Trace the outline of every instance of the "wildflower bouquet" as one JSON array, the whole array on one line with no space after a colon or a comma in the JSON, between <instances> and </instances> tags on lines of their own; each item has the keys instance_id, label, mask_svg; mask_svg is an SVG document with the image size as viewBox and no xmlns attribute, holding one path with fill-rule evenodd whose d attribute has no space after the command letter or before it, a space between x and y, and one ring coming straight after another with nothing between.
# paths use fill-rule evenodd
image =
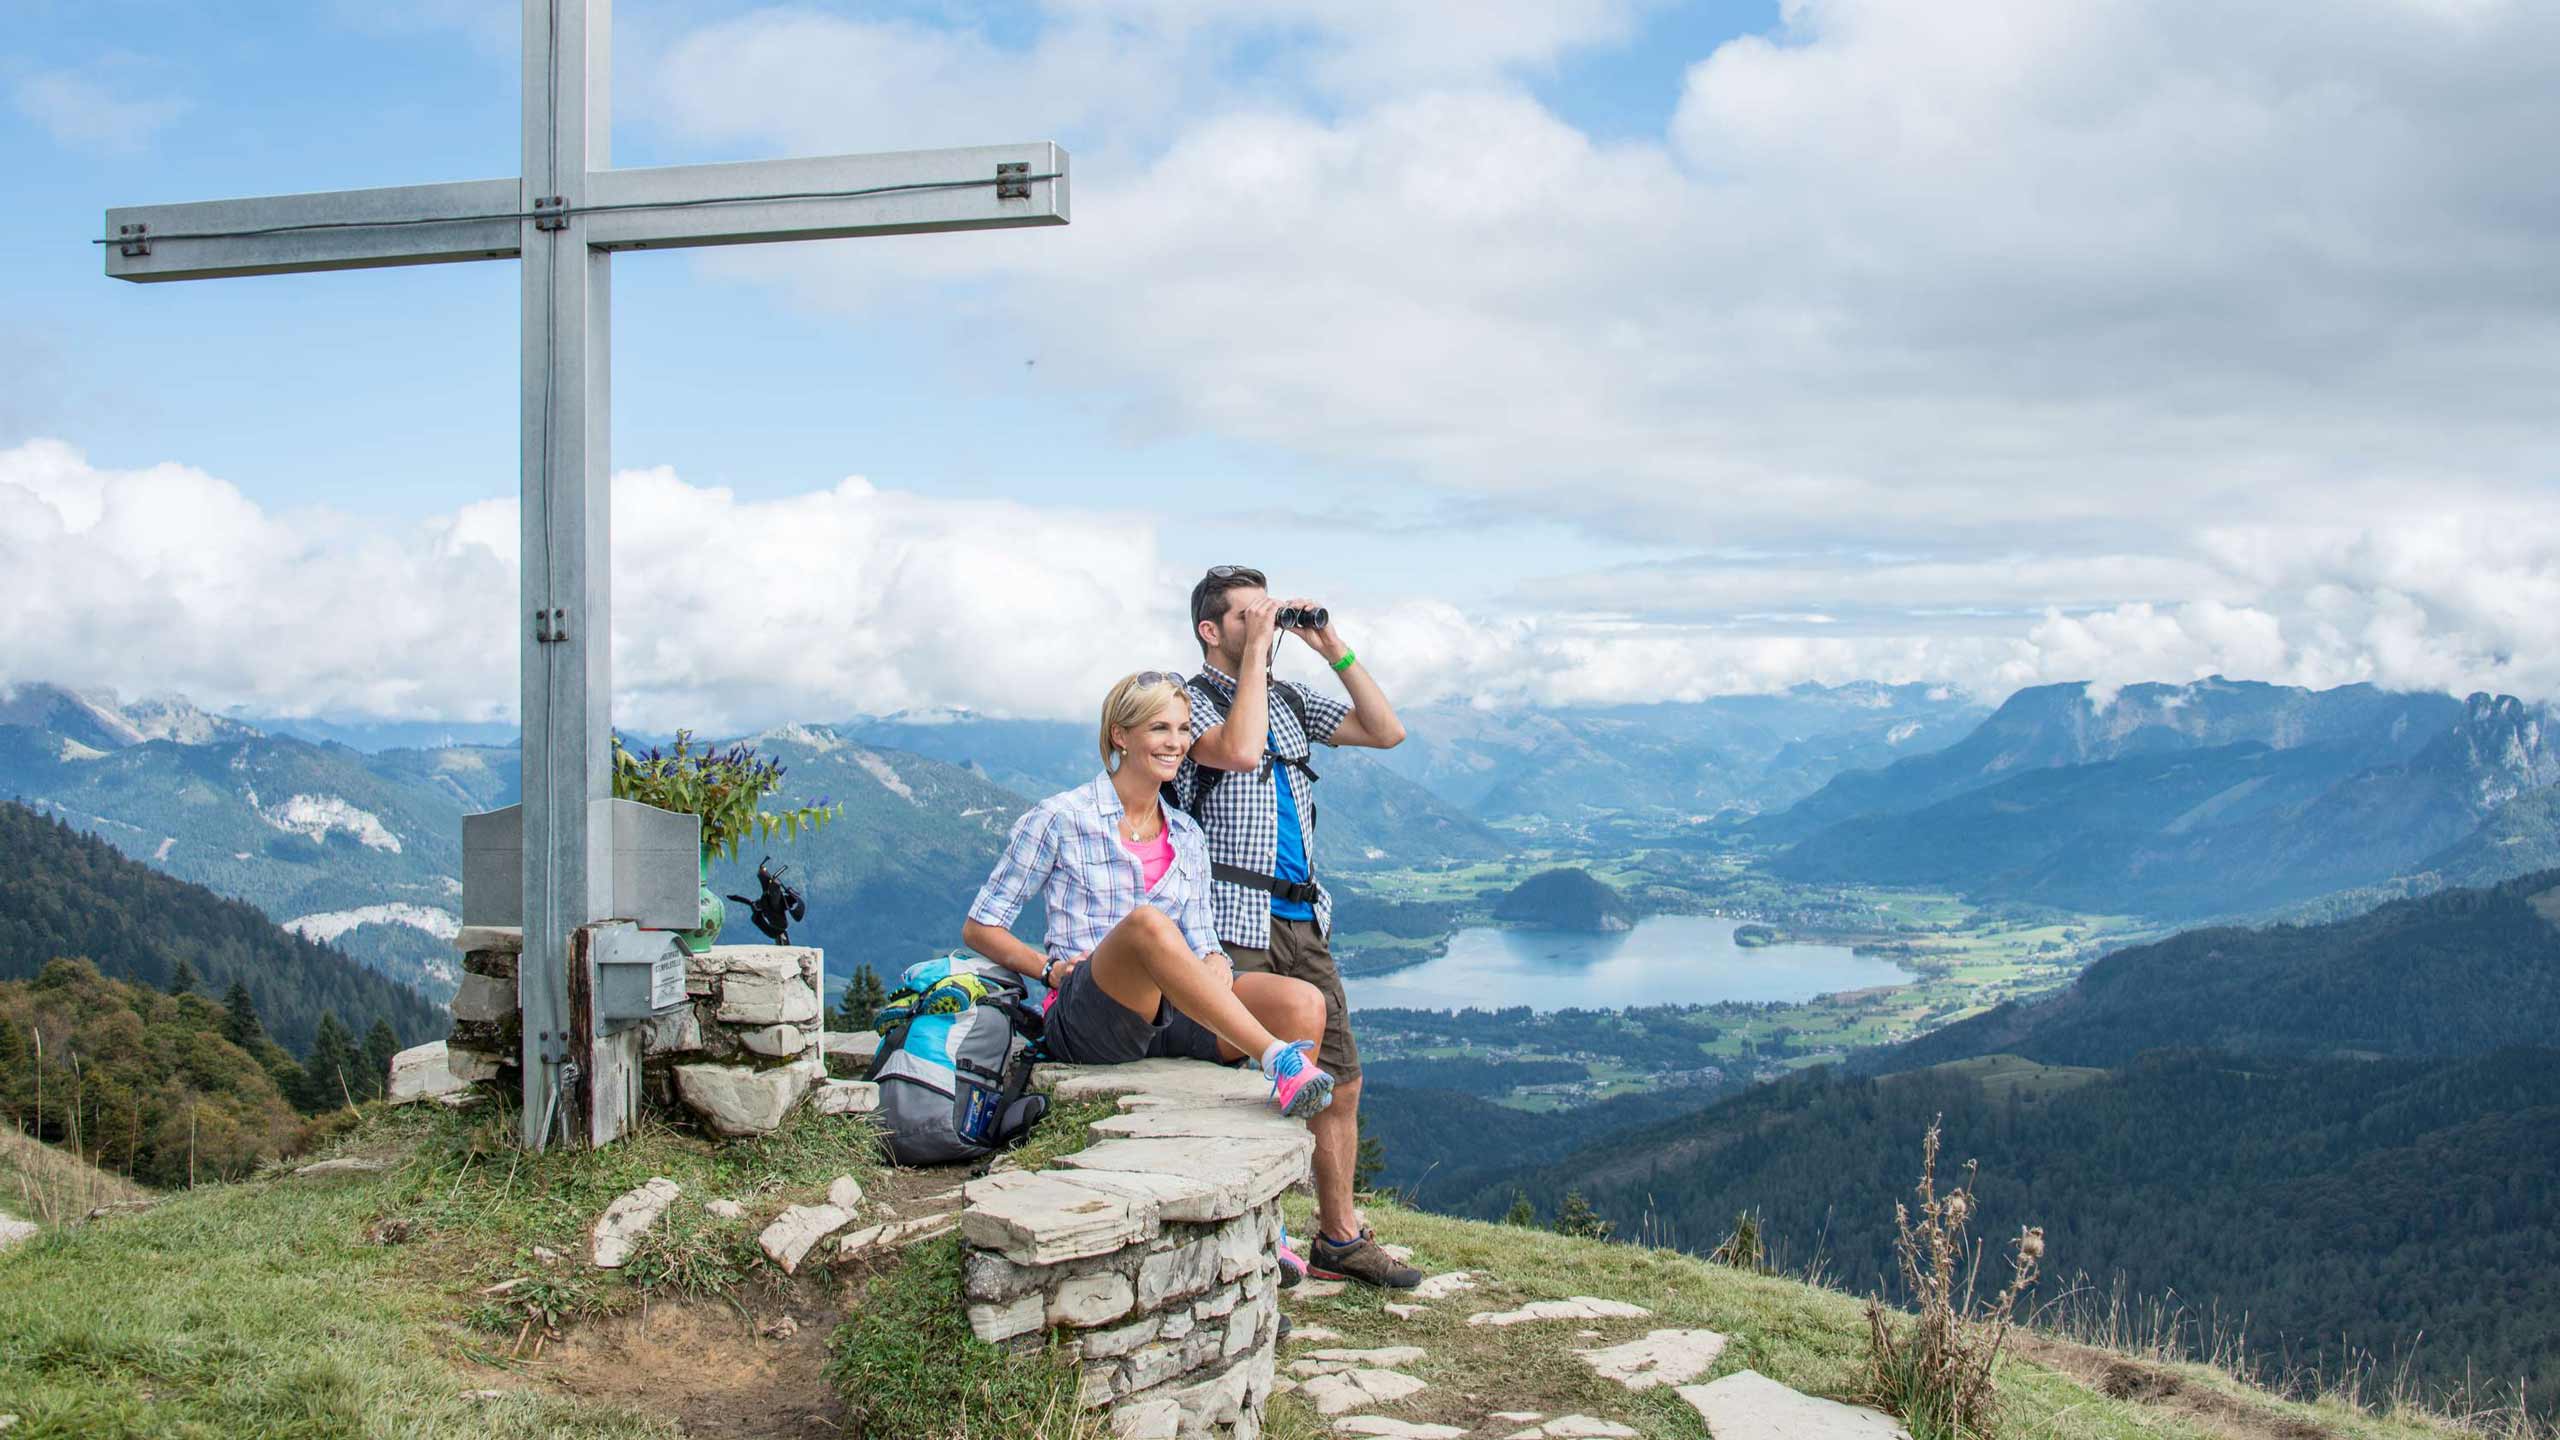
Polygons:
<instances>
[{"instance_id":1,"label":"wildflower bouquet","mask_svg":"<svg viewBox=\"0 0 2560 1440\"><path fill-rule=\"evenodd\" d=\"M693 746L689 730L679 730L671 746L636 753L626 748L618 735L613 742L613 796L701 817L704 854L734 860L742 842L750 838L796 838L804 829L815 832L840 813L840 807L822 799L818 804L771 811L762 808L762 799L780 787L786 768L741 742L725 749Z\"/></svg>"}]
</instances>

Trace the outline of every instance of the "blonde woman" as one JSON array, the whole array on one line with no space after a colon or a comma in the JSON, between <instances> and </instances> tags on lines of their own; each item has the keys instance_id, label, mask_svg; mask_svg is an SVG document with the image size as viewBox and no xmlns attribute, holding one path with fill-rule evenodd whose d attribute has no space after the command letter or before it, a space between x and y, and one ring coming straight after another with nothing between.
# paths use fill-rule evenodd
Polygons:
<instances>
[{"instance_id":1,"label":"blonde woman","mask_svg":"<svg viewBox=\"0 0 2560 1440\"><path fill-rule=\"evenodd\" d=\"M1310 1056L1327 1017L1324 996L1305 981L1271 974L1235 974L1217 939L1209 902L1210 866L1204 836L1190 816L1160 803L1160 786L1179 771L1191 743L1189 700L1181 676L1146 670L1114 684L1103 704L1099 736L1104 772L1093 781L1045 800L1017 820L1005 852L970 908L961 938L975 952L1050 986L1046 1045L1050 1057L1066 1064L1114 1064L1169 1055L1232 1064L1251 1057L1272 1083L1274 1103L1289 1117L1312 1116L1330 1102L1334 1081ZM1008 929L1035 891L1046 903L1044 947L1036 950Z\"/></svg>"}]
</instances>

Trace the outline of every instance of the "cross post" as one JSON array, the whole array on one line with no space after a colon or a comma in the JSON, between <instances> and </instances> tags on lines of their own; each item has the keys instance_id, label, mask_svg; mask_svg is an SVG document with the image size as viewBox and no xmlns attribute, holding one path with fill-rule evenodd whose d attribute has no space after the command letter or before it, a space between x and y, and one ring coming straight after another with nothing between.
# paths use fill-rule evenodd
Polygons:
<instances>
[{"instance_id":1,"label":"cross post","mask_svg":"<svg viewBox=\"0 0 2560 1440\"><path fill-rule=\"evenodd\" d=\"M566 1102L556 1072L594 1037L570 1034L569 937L583 924L612 917L612 828L599 804L610 797L610 269L615 251L1067 224L1068 156L1051 142L626 170L610 169L610 0L523 0L523 145L519 178L109 209L101 239L109 277L146 282L514 258L522 259L521 668L524 947L518 977L524 1039L523 1141L536 1150L547 1144L554 1107Z\"/></svg>"}]
</instances>

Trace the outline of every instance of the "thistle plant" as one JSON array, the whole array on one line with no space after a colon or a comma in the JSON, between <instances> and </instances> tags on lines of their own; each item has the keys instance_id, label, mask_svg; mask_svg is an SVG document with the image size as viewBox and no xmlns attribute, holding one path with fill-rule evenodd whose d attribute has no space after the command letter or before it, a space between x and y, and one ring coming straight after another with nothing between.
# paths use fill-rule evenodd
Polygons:
<instances>
[{"instance_id":1,"label":"thistle plant","mask_svg":"<svg viewBox=\"0 0 2560 1440\"><path fill-rule=\"evenodd\" d=\"M1936 1168L1941 1146L1941 1126L1934 1121L1925 1135L1916 1214L1907 1206L1896 1204L1896 1248L1902 1279L1918 1313L1903 1323L1872 1297L1865 1307L1870 1330L1869 1369L1863 1397L1898 1415L1918 1440L1988 1440L1997 1434L2000 1416L1995 1381L2021 1296L2035 1283L2046 1246L2041 1228L2023 1229L2009 1248L2010 1280L1986 1303L1975 1292L1982 1250L1967 1238L1976 1210L1973 1162L1966 1163L1963 1180L1944 1195L1937 1191Z\"/></svg>"},{"instance_id":2,"label":"thistle plant","mask_svg":"<svg viewBox=\"0 0 2560 1440\"><path fill-rule=\"evenodd\" d=\"M672 746L633 753L617 735L613 740L612 775L614 796L701 818L704 852L734 860L742 843L751 838L796 838L804 830L815 832L839 814L841 808L823 799L817 804L772 811L762 808L762 800L780 787L787 768L742 742L723 749L715 746L694 747L690 730L678 730Z\"/></svg>"}]
</instances>

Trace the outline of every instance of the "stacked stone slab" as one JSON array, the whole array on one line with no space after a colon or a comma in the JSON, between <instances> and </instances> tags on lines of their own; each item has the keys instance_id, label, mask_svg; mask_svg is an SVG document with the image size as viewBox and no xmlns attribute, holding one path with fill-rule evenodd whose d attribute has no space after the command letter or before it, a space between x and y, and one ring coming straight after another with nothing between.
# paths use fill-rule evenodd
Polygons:
<instances>
[{"instance_id":1,"label":"stacked stone slab","mask_svg":"<svg viewBox=\"0 0 2560 1440\"><path fill-rule=\"evenodd\" d=\"M1123 1112L1093 1126L1095 1143L1041 1173L1008 1172L971 1182L964 1191L965 1305L974 1333L989 1342L1036 1350L1056 1335L1080 1359L1085 1405L1107 1411L1121 1440L1258 1440L1277 1359L1279 1196L1308 1177L1314 1142L1303 1124L1276 1115L1260 1077L1190 1061L1165 1060L1091 1070L1050 1067L1037 1079L1063 1102L1117 1097Z\"/></svg>"},{"instance_id":2,"label":"stacked stone slab","mask_svg":"<svg viewBox=\"0 0 2560 1440\"><path fill-rule=\"evenodd\" d=\"M468 926L461 929L454 940L462 958L462 978L450 1008L452 1027L446 1043L446 1063L454 1078L466 1084L488 1081L508 1089L518 1088L522 1048L517 979L523 940L520 928Z\"/></svg>"},{"instance_id":3,"label":"stacked stone slab","mask_svg":"<svg viewBox=\"0 0 2560 1440\"><path fill-rule=\"evenodd\" d=\"M687 1006L651 1023L645 1050L644 1078L649 1095L682 1104L718 1133L733 1136L763 1134L776 1128L824 1074L820 1038L822 952L810 946L718 946L687 959Z\"/></svg>"},{"instance_id":4,"label":"stacked stone slab","mask_svg":"<svg viewBox=\"0 0 2560 1440\"><path fill-rule=\"evenodd\" d=\"M643 1092L656 1105L687 1109L720 1135L749 1136L773 1131L824 1077L820 1035L822 952L811 947L721 946L687 958L687 1004L645 1025ZM463 956L463 978L451 1006L452 1026L441 1061L455 1082L517 1088L522 1034L517 981L522 945L520 929L465 926L455 941ZM832 1086L830 1112L858 1112L875 1108L868 1085Z\"/></svg>"}]
</instances>

